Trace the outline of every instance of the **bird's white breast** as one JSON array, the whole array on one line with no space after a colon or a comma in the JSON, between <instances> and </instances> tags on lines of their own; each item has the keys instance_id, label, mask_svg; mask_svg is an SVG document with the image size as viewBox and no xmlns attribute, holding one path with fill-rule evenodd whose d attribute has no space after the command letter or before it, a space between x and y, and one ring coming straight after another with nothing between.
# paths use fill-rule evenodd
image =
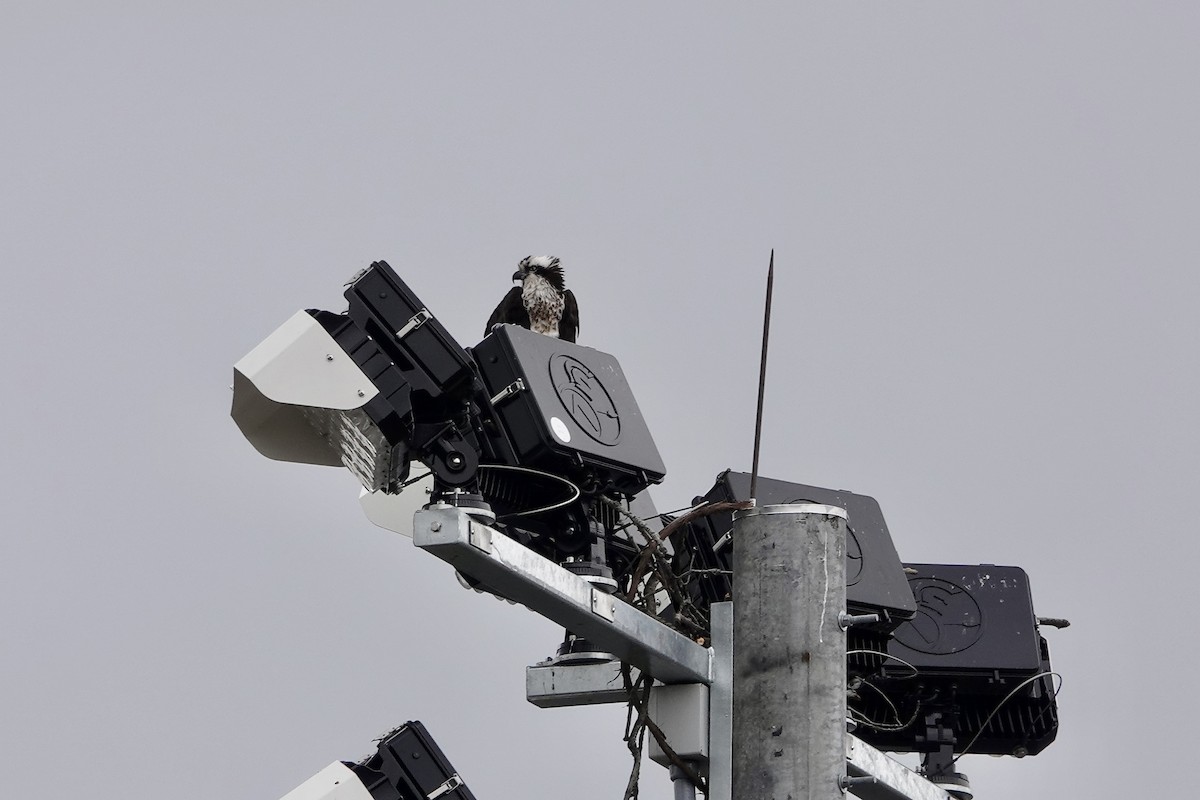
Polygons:
<instances>
[{"instance_id":1,"label":"bird's white breast","mask_svg":"<svg viewBox=\"0 0 1200 800\"><path fill-rule=\"evenodd\" d=\"M537 275L529 275L523 280L522 295L523 304L529 314L531 330L549 336L557 337L559 324L564 310L564 298L547 280Z\"/></svg>"}]
</instances>

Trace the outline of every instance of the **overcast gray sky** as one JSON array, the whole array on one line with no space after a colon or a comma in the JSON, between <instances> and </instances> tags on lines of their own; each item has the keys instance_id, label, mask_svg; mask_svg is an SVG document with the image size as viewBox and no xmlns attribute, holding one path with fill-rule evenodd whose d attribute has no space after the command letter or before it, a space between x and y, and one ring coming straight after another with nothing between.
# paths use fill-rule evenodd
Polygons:
<instances>
[{"instance_id":1,"label":"overcast gray sky","mask_svg":"<svg viewBox=\"0 0 1200 800\"><path fill-rule=\"evenodd\" d=\"M749 469L764 271L773 246L778 270L763 453L763 474L876 496L904 560L1022 565L1029 573L1038 614L1071 618L1072 628L1048 633L1054 667L1063 674L1060 740L1034 759L964 758L978 798L1189 796L1194 694L1185 679L1200 650L1194 642L1197 459L1197 324L1200 188L1197 4L1185 2L461 3L9 3L0 26L0 255L8 309L0 550L0 796L274 800L332 760L366 755L373 738L405 719L423 719L481 800L539 797L618 799L628 773L619 708L538 710L524 701L523 668L551 653L560 632L533 613L459 589L449 568L363 518L348 471L275 463L258 456L228 418L232 364L299 308L341 308L342 282L370 261L387 258L463 345L474 344L521 256L558 254L581 305L581 342L616 355L625 370L669 470L655 497L661 509L686 503L726 467ZM665 770L649 765L642 783L647 800L672 797Z\"/></svg>"}]
</instances>

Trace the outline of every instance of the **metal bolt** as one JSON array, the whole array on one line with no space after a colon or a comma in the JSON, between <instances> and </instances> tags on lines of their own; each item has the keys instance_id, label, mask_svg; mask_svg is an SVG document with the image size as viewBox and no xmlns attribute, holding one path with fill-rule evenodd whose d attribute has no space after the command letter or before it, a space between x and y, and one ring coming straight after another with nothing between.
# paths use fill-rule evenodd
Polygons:
<instances>
[{"instance_id":1,"label":"metal bolt","mask_svg":"<svg viewBox=\"0 0 1200 800\"><path fill-rule=\"evenodd\" d=\"M430 525L430 529L435 532L441 531L442 527L442 523L439 521L433 521Z\"/></svg>"},{"instance_id":2,"label":"metal bolt","mask_svg":"<svg viewBox=\"0 0 1200 800\"><path fill-rule=\"evenodd\" d=\"M875 784L877 781L877 777L869 775L857 777L852 777L844 775L839 777L838 782L839 789L844 792L852 786L860 785Z\"/></svg>"},{"instance_id":3,"label":"metal bolt","mask_svg":"<svg viewBox=\"0 0 1200 800\"><path fill-rule=\"evenodd\" d=\"M330 362L332 362L334 359L332 355L333 354L326 354L326 360Z\"/></svg>"},{"instance_id":4,"label":"metal bolt","mask_svg":"<svg viewBox=\"0 0 1200 800\"><path fill-rule=\"evenodd\" d=\"M875 623L880 622L882 618L879 614L874 614L852 615L845 613L840 613L838 619L839 626L843 631L852 626Z\"/></svg>"},{"instance_id":5,"label":"metal bolt","mask_svg":"<svg viewBox=\"0 0 1200 800\"><path fill-rule=\"evenodd\" d=\"M361 389L357 391L357 396L361 397L365 396L365 392Z\"/></svg>"}]
</instances>

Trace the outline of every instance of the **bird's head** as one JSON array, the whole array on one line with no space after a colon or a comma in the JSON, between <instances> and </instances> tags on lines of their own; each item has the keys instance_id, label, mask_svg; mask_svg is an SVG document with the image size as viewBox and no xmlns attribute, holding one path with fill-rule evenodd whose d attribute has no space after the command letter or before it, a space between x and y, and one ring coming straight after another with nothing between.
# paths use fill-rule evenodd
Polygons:
<instances>
[{"instance_id":1,"label":"bird's head","mask_svg":"<svg viewBox=\"0 0 1200 800\"><path fill-rule=\"evenodd\" d=\"M553 256L528 256L519 262L518 268L513 276L513 280L523 282L528 275L536 275L546 280L559 292L564 291L564 275L559 259Z\"/></svg>"}]
</instances>

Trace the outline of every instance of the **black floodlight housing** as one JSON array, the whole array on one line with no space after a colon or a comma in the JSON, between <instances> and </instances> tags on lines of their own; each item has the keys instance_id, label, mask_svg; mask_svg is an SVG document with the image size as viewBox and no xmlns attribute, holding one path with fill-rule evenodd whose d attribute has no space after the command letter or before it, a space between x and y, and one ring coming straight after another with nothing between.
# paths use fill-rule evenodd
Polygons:
<instances>
[{"instance_id":1,"label":"black floodlight housing","mask_svg":"<svg viewBox=\"0 0 1200 800\"><path fill-rule=\"evenodd\" d=\"M380 741L376 754L353 766L352 770L365 787L370 791L372 800L425 800L429 798L445 798L449 800L475 800L475 796L467 787L422 723L412 720L389 734Z\"/></svg>"},{"instance_id":2,"label":"black floodlight housing","mask_svg":"<svg viewBox=\"0 0 1200 800\"><path fill-rule=\"evenodd\" d=\"M666 471L645 421L616 358L602 351L546 336L512 325L499 325L471 351L486 391L494 424L486 429L498 431L504 440L492 446L497 460L522 471L482 468L479 487L501 521L506 521L534 541L553 542L557 552L600 564L600 553L584 553L585 546L596 538L588 526L612 529L621 523L610 505L598 502L598 498L631 498L662 479ZM607 556L618 576L636 548L612 539ZM580 518L563 491L579 491L591 507L587 519ZM556 487L526 469L566 479Z\"/></svg>"},{"instance_id":3,"label":"black floodlight housing","mask_svg":"<svg viewBox=\"0 0 1200 800\"><path fill-rule=\"evenodd\" d=\"M757 483L757 502L761 505L803 503L808 502L845 508L848 516L846 552L847 612L856 615L879 614L880 622L852 628L850 633L884 636L902 622L911 618L917 607L879 505L873 498L848 492L759 477ZM737 546L730 535L733 525L733 513L710 515L690 524L684 534L682 546L676 549L676 574L693 574L686 585L693 601L700 606L729 599L732 587L732 548ZM750 474L728 470L719 475L712 489L694 502L744 501L750 499ZM851 640L849 650L861 649Z\"/></svg>"},{"instance_id":4,"label":"black floodlight housing","mask_svg":"<svg viewBox=\"0 0 1200 800\"><path fill-rule=\"evenodd\" d=\"M480 374L493 402L495 415L510 444L515 463L565 476L590 491L615 491L631 496L664 479L665 467L618 361L608 353L539 334L515 325L500 325L472 350Z\"/></svg>"},{"instance_id":5,"label":"black floodlight housing","mask_svg":"<svg viewBox=\"0 0 1200 800\"><path fill-rule=\"evenodd\" d=\"M1040 634L1027 575L1020 567L987 565L909 564L909 583L919 608L913 618L897 627L886 651L892 658L855 690L858 697L850 702L851 715L861 723L857 735L881 749L899 752L920 752L949 761L952 754L975 753L1024 756L1037 754L1055 739L1059 722L1047 642Z\"/></svg>"},{"instance_id":6,"label":"black floodlight housing","mask_svg":"<svg viewBox=\"0 0 1200 800\"><path fill-rule=\"evenodd\" d=\"M487 510L499 528L545 556L609 585L635 552L631 543L613 534L619 523L615 509L664 476L665 468L618 363L612 355L508 325L499 326L470 352L459 345L416 295L385 262L376 262L354 279L345 293L349 308L341 313L313 309L298 313L235 366L233 417L245 435L262 454L281 460L347 466L367 491L396 494L409 482L412 461L422 462L433 474L432 501Z\"/></svg>"},{"instance_id":7,"label":"black floodlight housing","mask_svg":"<svg viewBox=\"0 0 1200 800\"><path fill-rule=\"evenodd\" d=\"M418 721L409 721L379 740L376 752L359 762L335 762L283 797L282 800L426 800L430 798L444 798L448 800L474 800L474 796L424 726Z\"/></svg>"}]
</instances>

